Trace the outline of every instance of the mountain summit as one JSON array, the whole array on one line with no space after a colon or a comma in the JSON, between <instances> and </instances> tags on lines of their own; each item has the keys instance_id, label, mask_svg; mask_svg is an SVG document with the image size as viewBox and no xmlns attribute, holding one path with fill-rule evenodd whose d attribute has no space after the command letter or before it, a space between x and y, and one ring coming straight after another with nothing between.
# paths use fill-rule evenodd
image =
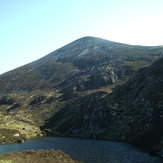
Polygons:
<instances>
[{"instance_id":1,"label":"mountain summit","mask_svg":"<svg viewBox=\"0 0 163 163\"><path fill-rule=\"evenodd\" d=\"M58 60L70 60L70 58L73 60L77 60L89 55L91 56L95 56L99 54L98 53L106 52L106 50L109 51L115 51L115 53L118 48L127 48L127 44L116 43L116 42L106 40L99 38L93 37L87 36L89 37L84 37L77 40L53 52L46 56L48 58L52 58Z\"/></svg>"}]
</instances>

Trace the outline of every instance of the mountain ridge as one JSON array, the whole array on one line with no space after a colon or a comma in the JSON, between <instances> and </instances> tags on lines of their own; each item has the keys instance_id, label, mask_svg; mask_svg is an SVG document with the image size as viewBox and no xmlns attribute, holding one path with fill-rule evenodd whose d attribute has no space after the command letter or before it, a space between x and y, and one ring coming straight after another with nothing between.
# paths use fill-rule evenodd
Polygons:
<instances>
[{"instance_id":1,"label":"mountain ridge","mask_svg":"<svg viewBox=\"0 0 163 163\"><path fill-rule=\"evenodd\" d=\"M154 46L150 46L136 45L129 44L125 43L121 43L113 41L109 41L109 40L96 37L90 36L87 36L80 38L65 45L64 46L53 51L43 57L40 58L35 61L28 63L22 66L20 66L21 68L25 66L30 64L33 65L36 63L34 62L40 62L40 60L46 59L50 57L52 57L56 59L57 59L57 56L54 56L61 51L63 50L61 49L65 49L71 45L81 42L90 41L95 42L93 43L100 41L98 42L102 42L102 44L105 43L115 44L123 46L128 46L128 48L137 47L144 47L149 48L154 50L156 47L156 49L158 48L162 48L163 46L159 45ZM1 75L5 74L11 71L18 69L20 67L16 68L12 70L10 70L2 74L0 74ZM163 54L163 49L162 51Z\"/></svg>"},{"instance_id":2,"label":"mountain ridge","mask_svg":"<svg viewBox=\"0 0 163 163\"><path fill-rule=\"evenodd\" d=\"M111 67L115 67L119 66L118 70L116 71L120 71L120 66L123 65L125 66L127 62L127 67L133 67L134 71L143 65L149 64L158 58L162 55L163 48L159 47L153 47L133 46L125 44L117 43L93 37L84 37L68 44L65 46L45 56L40 59L16 69L8 72L4 74L0 75L0 83L3 87L0 87L0 91L5 90L15 91L39 89L38 85L43 81L48 82L48 86L49 84L51 89L52 88L59 84L63 79L67 79L68 76L73 76L77 72L86 71L86 69L90 69L95 66L97 66L101 64L106 65L110 65ZM13 84L19 83L22 88L15 88L19 87ZM39 87L45 87L43 83ZM7 83L7 81L14 81L11 83ZM22 82L22 87L19 81L21 80ZM32 81L37 84L31 84ZM30 87L29 89L23 87ZM137 63L133 61L138 61ZM22 78L20 77L25 76ZM28 85L30 86L23 86ZM88 73L91 74L91 72Z\"/></svg>"}]
</instances>

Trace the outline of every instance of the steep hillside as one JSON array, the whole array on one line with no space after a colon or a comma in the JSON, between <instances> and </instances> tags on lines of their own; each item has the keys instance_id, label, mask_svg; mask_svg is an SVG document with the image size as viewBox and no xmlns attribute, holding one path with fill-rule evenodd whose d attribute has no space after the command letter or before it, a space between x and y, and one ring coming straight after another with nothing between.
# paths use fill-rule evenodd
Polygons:
<instances>
[{"instance_id":1,"label":"steep hillside","mask_svg":"<svg viewBox=\"0 0 163 163\"><path fill-rule=\"evenodd\" d=\"M158 150L163 150L163 93L163 56L162 58L153 63L151 66L140 69L129 81L124 84L115 88L111 94L100 92L93 93L85 96L76 97L74 101L66 105L66 107L53 116L50 121L49 120L44 128L51 128L52 132L50 133L56 135L68 136L85 137L105 139L114 140L124 141L149 145L149 147Z\"/></svg>"},{"instance_id":2,"label":"steep hillside","mask_svg":"<svg viewBox=\"0 0 163 163\"><path fill-rule=\"evenodd\" d=\"M3 74L0 77L0 129L17 130L27 138L42 135L44 133L40 130L40 126L44 126L46 121L47 128L45 132L50 132L57 126L53 126L53 121L60 121L59 126L67 122L70 112L75 117L79 117L77 109L84 115L85 125L90 124L91 130L83 128L82 132L85 132L84 137L90 137L90 133L95 137L103 138L103 129L110 123L110 119L108 122L103 120L103 116L110 117L110 112L106 111L107 106L103 107L103 100L106 95L112 92L112 90L116 85L120 85L128 80L132 76L134 75L139 68L149 65L154 61L163 55L163 48L159 46L148 47L146 46L134 46L110 41L93 37L84 37L73 42L61 48L38 60ZM99 120L101 120L99 127L95 127L96 119L90 121L90 117L94 115L96 113ZM73 121L66 124L64 127L68 127L71 123L77 126L73 128L78 128L82 125L83 121L77 123ZM74 135L79 136L80 130L76 130ZM70 132L65 129L63 132L70 136ZM94 134L95 131L101 134ZM64 118L61 121L60 116ZM58 119L51 117L58 117ZM98 132L97 129L101 129ZM79 109L83 108L82 111Z\"/></svg>"},{"instance_id":3,"label":"steep hillside","mask_svg":"<svg viewBox=\"0 0 163 163\"><path fill-rule=\"evenodd\" d=\"M162 55L163 49L158 46L153 47L135 46L113 42L105 40L99 38L89 37L84 37L69 44L36 61L14 70L6 73L0 76L0 92L2 93L17 92L39 90L50 90L55 88L59 85L60 89L64 88L67 89L67 87L81 91L88 89L94 89L102 87L116 82L116 80L123 80L127 78L133 74L137 69L141 67L149 64L160 57Z\"/></svg>"},{"instance_id":4,"label":"steep hillside","mask_svg":"<svg viewBox=\"0 0 163 163\"><path fill-rule=\"evenodd\" d=\"M114 127L119 125L120 126L124 126L119 129L120 134L121 132L122 139L126 139L128 141L149 144L147 145L153 146L154 149L160 150L163 155L163 57L150 66L139 70L137 74L126 83L116 88L112 94L108 98L108 108L112 110L117 117L117 121L113 125ZM158 146L155 144L159 144Z\"/></svg>"}]
</instances>

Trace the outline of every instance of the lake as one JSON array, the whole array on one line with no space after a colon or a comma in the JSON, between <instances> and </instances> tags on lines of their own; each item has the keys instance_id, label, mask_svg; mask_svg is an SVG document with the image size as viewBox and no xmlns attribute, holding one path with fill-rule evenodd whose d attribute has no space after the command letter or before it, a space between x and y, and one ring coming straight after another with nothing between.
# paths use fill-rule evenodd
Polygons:
<instances>
[{"instance_id":1,"label":"lake","mask_svg":"<svg viewBox=\"0 0 163 163\"><path fill-rule=\"evenodd\" d=\"M70 155L73 159L77 160L82 161L85 163L160 163L162 162L161 158L156 157L142 151L131 145L126 143L107 141L101 140L72 138L54 137L43 137L45 138L40 138L29 140L22 144L20 144L0 145L0 153L13 152L19 151L28 150L50 149L61 150Z\"/></svg>"}]
</instances>

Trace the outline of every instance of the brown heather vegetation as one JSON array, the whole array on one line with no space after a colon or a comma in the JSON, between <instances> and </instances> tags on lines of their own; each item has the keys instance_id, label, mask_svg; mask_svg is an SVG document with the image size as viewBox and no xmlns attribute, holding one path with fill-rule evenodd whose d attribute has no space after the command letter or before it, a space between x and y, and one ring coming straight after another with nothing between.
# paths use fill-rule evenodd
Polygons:
<instances>
[{"instance_id":1,"label":"brown heather vegetation","mask_svg":"<svg viewBox=\"0 0 163 163\"><path fill-rule=\"evenodd\" d=\"M61 151L49 150L43 150L33 151L29 150L29 151L18 152L14 152L2 154L0 154L0 163L82 163L74 160L68 155Z\"/></svg>"}]
</instances>

